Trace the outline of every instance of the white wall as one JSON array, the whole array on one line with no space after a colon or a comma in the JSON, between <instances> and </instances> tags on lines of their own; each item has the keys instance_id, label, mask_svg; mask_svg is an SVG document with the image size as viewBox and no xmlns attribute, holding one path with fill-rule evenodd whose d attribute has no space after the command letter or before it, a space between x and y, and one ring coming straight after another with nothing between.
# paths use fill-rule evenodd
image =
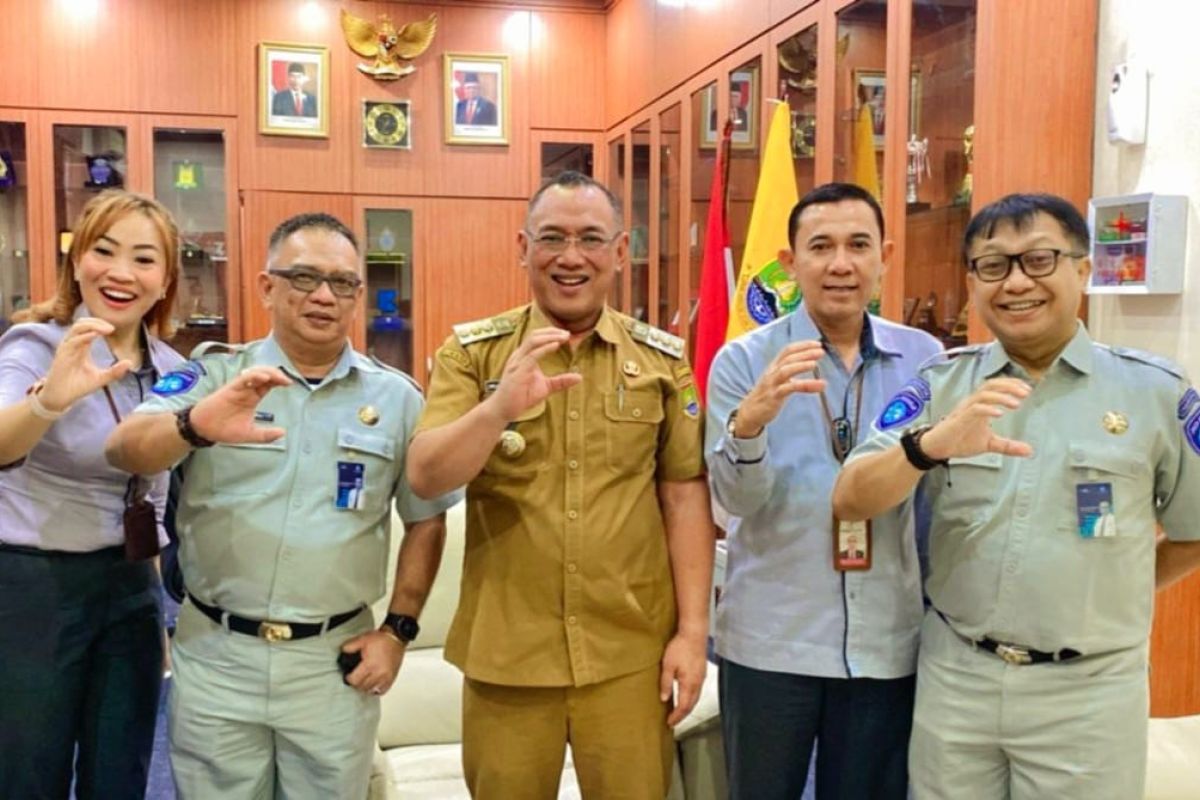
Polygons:
<instances>
[{"instance_id":1,"label":"white wall","mask_svg":"<svg viewBox=\"0 0 1200 800\"><path fill-rule=\"evenodd\" d=\"M1141 348L1172 358L1185 366L1194 382L1200 382L1200 37L1200 4L1191 0L1100 0L1093 172L1093 195L1097 197L1145 192L1189 196L1188 235L1184 291L1181 295L1133 296L1091 296L1089 327L1094 338L1105 343ZM1112 66L1131 59L1143 63L1150 70L1149 109L1146 145L1111 144L1107 138L1107 105Z\"/></svg>"}]
</instances>

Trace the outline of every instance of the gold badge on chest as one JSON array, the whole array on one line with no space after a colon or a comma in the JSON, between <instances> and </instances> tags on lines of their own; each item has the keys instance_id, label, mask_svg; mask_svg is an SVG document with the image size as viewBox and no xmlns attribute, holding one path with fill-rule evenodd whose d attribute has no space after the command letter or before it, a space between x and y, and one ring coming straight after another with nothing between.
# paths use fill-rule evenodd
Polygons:
<instances>
[{"instance_id":1,"label":"gold badge on chest","mask_svg":"<svg viewBox=\"0 0 1200 800\"><path fill-rule=\"evenodd\" d=\"M367 405L360 408L357 413L359 421L365 425L370 426L374 426L379 422L380 416L377 410L372 405Z\"/></svg>"},{"instance_id":2,"label":"gold badge on chest","mask_svg":"<svg viewBox=\"0 0 1200 800\"><path fill-rule=\"evenodd\" d=\"M518 458L525 450L526 446L526 442L523 436L518 432L514 430L504 430L501 435L499 444L502 452L507 458Z\"/></svg>"},{"instance_id":3,"label":"gold badge on chest","mask_svg":"<svg viewBox=\"0 0 1200 800\"><path fill-rule=\"evenodd\" d=\"M1104 414L1102 424L1105 430L1111 434L1118 435L1125 433L1128 430L1129 422L1127 418L1123 413L1114 411L1109 411Z\"/></svg>"},{"instance_id":4,"label":"gold badge on chest","mask_svg":"<svg viewBox=\"0 0 1200 800\"><path fill-rule=\"evenodd\" d=\"M625 360L622 365L622 371L625 376L630 377L638 377L641 373L640 365L635 360Z\"/></svg>"}]
</instances>

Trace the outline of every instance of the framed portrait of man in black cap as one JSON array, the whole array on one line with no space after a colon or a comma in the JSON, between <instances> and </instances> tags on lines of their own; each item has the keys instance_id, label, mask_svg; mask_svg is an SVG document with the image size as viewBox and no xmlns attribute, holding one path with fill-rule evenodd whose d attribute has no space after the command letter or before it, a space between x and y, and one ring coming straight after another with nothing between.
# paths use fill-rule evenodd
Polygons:
<instances>
[{"instance_id":1,"label":"framed portrait of man in black cap","mask_svg":"<svg viewBox=\"0 0 1200 800\"><path fill-rule=\"evenodd\" d=\"M264 42L260 44L259 96L260 120L259 131L264 134L314 137L327 137L329 128L328 91L328 49L324 46Z\"/></svg>"},{"instance_id":2,"label":"framed portrait of man in black cap","mask_svg":"<svg viewBox=\"0 0 1200 800\"><path fill-rule=\"evenodd\" d=\"M446 142L453 144L508 145L509 114L508 103L509 94L508 57L499 55L445 54L445 118Z\"/></svg>"}]
</instances>

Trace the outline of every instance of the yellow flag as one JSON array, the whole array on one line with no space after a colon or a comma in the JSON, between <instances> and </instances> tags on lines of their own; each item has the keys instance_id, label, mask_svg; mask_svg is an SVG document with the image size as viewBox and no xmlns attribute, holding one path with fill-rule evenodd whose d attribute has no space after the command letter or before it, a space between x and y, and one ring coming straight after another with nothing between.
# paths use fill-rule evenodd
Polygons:
<instances>
[{"instance_id":1,"label":"yellow flag","mask_svg":"<svg viewBox=\"0 0 1200 800\"><path fill-rule=\"evenodd\" d=\"M789 105L779 102L772 117L767 137L744 251L728 324L726 339L732 339L774 319L789 313L800 304L800 292L792 278L778 262L778 252L790 246L787 240L787 223L790 212L798 201L798 196L791 147L791 122Z\"/></svg>"},{"instance_id":2,"label":"yellow flag","mask_svg":"<svg viewBox=\"0 0 1200 800\"><path fill-rule=\"evenodd\" d=\"M877 200L881 200L881 194L877 166L872 109L869 104L863 103L860 108L854 130L854 183L873 195Z\"/></svg>"}]
</instances>

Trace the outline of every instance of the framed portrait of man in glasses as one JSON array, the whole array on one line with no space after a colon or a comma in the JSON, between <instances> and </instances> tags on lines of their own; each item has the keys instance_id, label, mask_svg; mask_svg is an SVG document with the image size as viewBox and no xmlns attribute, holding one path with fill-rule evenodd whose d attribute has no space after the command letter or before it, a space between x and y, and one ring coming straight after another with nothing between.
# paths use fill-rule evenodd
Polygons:
<instances>
[{"instance_id":1,"label":"framed portrait of man in glasses","mask_svg":"<svg viewBox=\"0 0 1200 800\"><path fill-rule=\"evenodd\" d=\"M508 145L510 83L507 57L502 55L476 55L447 53L444 57L445 83L445 142L453 144Z\"/></svg>"}]
</instances>

